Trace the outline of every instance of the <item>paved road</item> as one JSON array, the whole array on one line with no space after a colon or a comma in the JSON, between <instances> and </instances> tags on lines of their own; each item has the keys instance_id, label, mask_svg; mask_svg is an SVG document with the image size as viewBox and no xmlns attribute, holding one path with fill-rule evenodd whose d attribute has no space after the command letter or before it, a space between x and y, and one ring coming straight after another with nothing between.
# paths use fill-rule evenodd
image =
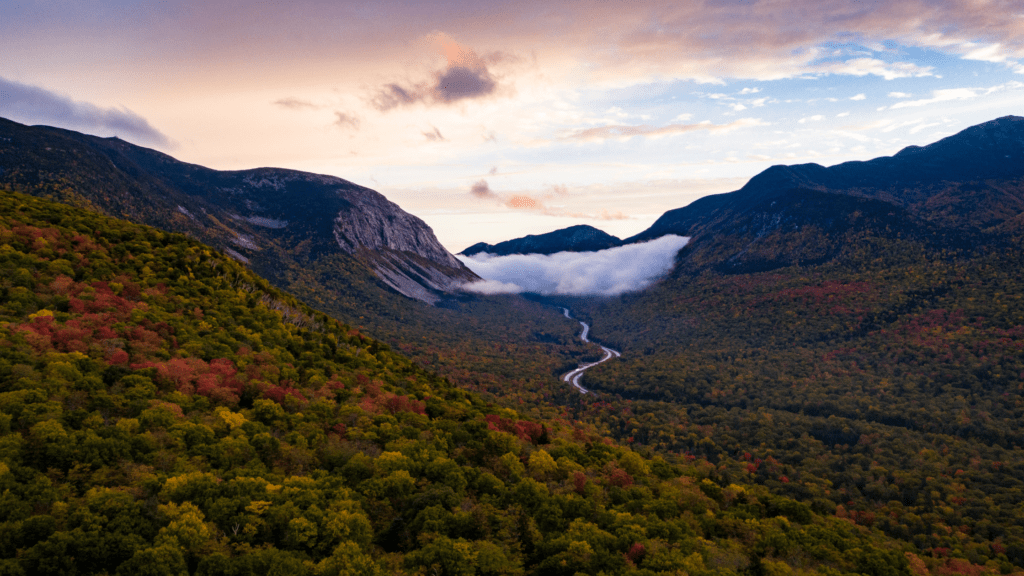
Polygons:
<instances>
[{"instance_id":1,"label":"paved road","mask_svg":"<svg viewBox=\"0 0 1024 576\"><path fill-rule=\"evenodd\" d=\"M602 363L614 357L619 357L622 355L618 351L599 345L604 352L604 356L599 360L595 362L582 365L567 374L563 377L563 381L571 384L582 393L586 395L589 391L578 383L586 370ZM589 343L588 337L590 326L581 320L580 322L584 329L579 338L584 342ZM566 317L572 319L567 308L563 308L563 312Z\"/></svg>"}]
</instances>

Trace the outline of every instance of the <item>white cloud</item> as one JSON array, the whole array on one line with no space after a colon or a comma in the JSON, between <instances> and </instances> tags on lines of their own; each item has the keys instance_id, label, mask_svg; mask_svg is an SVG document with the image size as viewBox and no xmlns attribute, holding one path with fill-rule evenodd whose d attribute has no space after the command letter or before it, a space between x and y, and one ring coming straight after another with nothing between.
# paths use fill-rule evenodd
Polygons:
<instances>
[{"instance_id":1,"label":"white cloud","mask_svg":"<svg viewBox=\"0 0 1024 576\"><path fill-rule=\"evenodd\" d=\"M867 99L866 98L865 94L861 93L851 97L850 96L850 100L858 101L863 100Z\"/></svg>"},{"instance_id":2,"label":"white cloud","mask_svg":"<svg viewBox=\"0 0 1024 576\"><path fill-rule=\"evenodd\" d=\"M733 110L739 112L747 109L748 108L744 105L739 103L735 103L730 105Z\"/></svg>"},{"instance_id":3,"label":"white cloud","mask_svg":"<svg viewBox=\"0 0 1024 576\"><path fill-rule=\"evenodd\" d=\"M816 121L820 121L824 119L824 115L813 115L813 116L801 118L798 122L802 124L809 122Z\"/></svg>"},{"instance_id":4,"label":"white cloud","mask_svg":"<svg viewBox=\"0 0 1024 576\"><path fill-rule=\"evenodd\" d=\"M837 74L857 76L876 75L888 80L907 77L916 77L933 76L933 67L929 66L923 67L907 62L888 63L881 60L870 58L859 58L840 62L832 62L819 67L821 72L827 74Z\"/></svg>"},{"instance_id":5,"label":"white cloud","mask_svg":"<svg viewBox=\"0 0 1024 576\"><path fill-rule=\"evenodd\" d=\"M998 43L988 45L975 48L962 56L965 59L991 62L996 63L1002 63L1007 61L1007 57L1006 53L1002 51L1002 45ZM974 45L964 45L965 49Z\"/></svg>"},{"instance_id":6,"label":"white cloud","mask_svg":"<svg viewBox=\"0 0 1024 576\"><path fill-rule=\"evenodd\" d=\"M840 113L835 117L840 118L848 116L849 116L850 113L848 112L842 112L844 113Z\"/></svg>"},{"instance_id":7,"label":"white cloud","mask_svg":"<svg viewBox=\"0 0 1024 576\"><path fill-rule=\"evenodd\" d=\"M978 90L967 88L955 88L951 89L934 90L932 98L907 101L902 101L891 106L891 109L896 109L910 107L917 107L935 103L972 98L978 96Z\"/></svg>"},{"instance_id":8,"label":"white cloud","mask_svg":"<svg viewBox=\"0 0 1024 576\"><path fill-rule=\"evenodd\" d=\"M933 127L942 125L939 123L929 123L927 124L919 124L909 130L909 134L915 134L927 128Z\"/></svg>"},{"instance_id":9,"label":"white cloud","mask_svg":"<svg viewBox=\"0 0 1024 576\"><path fill-rule=\"evenodd\" d=\"M760 88L755 87L753 88L744 88L738 93L742 95L753 94L760 92Z\"/></svg>"},{"instance_id":10,"label":"white cloud","mask_svg":"<svg viewBox=\"0 0 1024 576\"><path fill-rule=\"evenodd\" d=\"M633 244L595 252L561 252L549 255L534 254L501 256L478 254L472 257L456 256L469 268L485 280L463 286L465 290L489 294L529 292L544 294L583 295L599 295L610 296L644 289L672 269L676 253L689 242L689 238L667 235L645 243Z\"/></svg>"},{"instance_id":11,"label":"white cloud","mask_svg":"<svg viewBox=\"0 0 1024 576\"><path fill-rule=\"evenodd\" d=\"M524 292L523 288L513 283L508 283L496 280L481 280L464 286L465 289L482 294L514 294Z\"/></svg>"},{"instance_id":12,"label":"white cloud","mask_svg":"<svg viewBox=\"0 0 1024 576\"><path fill-rule=\"evenodd\" d=\"M887 95L891 98L897 98L901 99L908 98L912 97L912 94L908 93L900 92L891 92Z\"/></svg>"}]
</instances>

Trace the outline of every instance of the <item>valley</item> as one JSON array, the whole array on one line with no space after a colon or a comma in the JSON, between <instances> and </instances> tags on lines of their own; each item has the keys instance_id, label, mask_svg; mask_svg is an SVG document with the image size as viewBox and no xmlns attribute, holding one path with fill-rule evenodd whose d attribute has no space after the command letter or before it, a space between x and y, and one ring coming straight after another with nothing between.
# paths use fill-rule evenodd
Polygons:
<instances>
[{"instance_id":1,"label":"valley","mask_svg":"<svg viewBox=\"0 0 1024 576\"><path fill-rule=\"evenodd\" d=\"M1019 574L1024 566L1024 271L1020 223L1024 217L1024 118L1006 116L888 158L833 166L775 166L734 192L707 197L662 215L649 230L623 241L585 226L476 248L495 257L574 254L576 264L671 235L679 238L671 267L654 282L610 292L484 294L461 289L482 277L448 252L425 224L376 193L340 179L277 169L216 172L116 140L0 121L2 304L0 323L0 548L3 573L128 574L170 565L169 573L442 574Z\"/></svg>"},{"instance_id":2,"label":"valley","mask_svg":"<svg viewBox=\"0 0 1024 576\"><path fill-rule=\"evenodd\" d=\"M600 346L605 355L599 360L595 362L584 364L568 373L562 377L563 381L570 384L582 394L586 394L590 392L579 383L585 371L601 364L613 358L621 357L621 353L617 351L604 346ZM587 337L591 326L585 322L579 321L583 329L579 337L582 342L586 343L590 342ZM569 308L563 308L563 312L566 318L571 318Z\"/></svg>"}]
</instances>

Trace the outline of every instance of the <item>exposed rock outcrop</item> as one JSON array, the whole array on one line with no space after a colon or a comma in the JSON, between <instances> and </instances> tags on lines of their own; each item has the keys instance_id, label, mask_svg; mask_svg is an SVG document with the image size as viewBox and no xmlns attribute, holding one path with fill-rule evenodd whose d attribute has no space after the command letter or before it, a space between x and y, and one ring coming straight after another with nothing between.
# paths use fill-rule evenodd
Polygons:
<instances>
[{"instance_id":1,"label":"exposed rock outcrop","mask_svg":"<svg viewBox=\"0 0 1024 576\"><path fill-rule=\"evenodd\" d=\"M53 197L168 230L186 233L222 250L271 279L286 285L294 275L295 268L315 267L321 260L340 253L352 256L372 270L385 285L409 297L433 303L465 282L479 279L440 244L428 225L375 191L336 177L278 168L261 168L238 171L219 171L179 161L163 153L137 146L116 138L102 138L50 127L29 127L0 118L0 185Z\"/></svg>"}]
</instances>

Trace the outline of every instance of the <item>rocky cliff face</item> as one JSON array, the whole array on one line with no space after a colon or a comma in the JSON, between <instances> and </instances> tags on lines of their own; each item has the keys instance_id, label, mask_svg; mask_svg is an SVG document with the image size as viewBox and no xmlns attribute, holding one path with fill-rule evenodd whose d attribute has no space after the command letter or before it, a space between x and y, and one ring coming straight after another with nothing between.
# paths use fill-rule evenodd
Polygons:
<instances>
[{"instance_id":1,"label":"rocky cliff face","mask_svg":"<svg viewBox=\"0 0 1024 576\"><path fill-rule=\"evenodd\" d=\"M285 285L297 269L307 268L339 254L349 255L366 265L386 285L409 297L432 303L477 277L441 245L428 225L375 191L335 177L274 168L233 171L219 171L179 161L167 155L116 139L106 139L48 127L28 127L0 118L0 185L90 206L105 213L192 235L252 266L258 272Z\"/></svg>"},{"instance_id":2,"label":"rocky cliff face","mask_svg":"<svg viewBox=\"0 0 1024 576\"><path fill-rule=\"evenodd\" d=\"M366 189L356 191L348 190L340 194L350 202L350 206L338 212L334 219L334 235L341 249L352 254L361 247L374 250L385 248L393 251L414 253L436 264L452 268L462 268L461 263L439 243L431 228L419 218L402 210L379 193Z\"/></svg>"}]
</instances>

